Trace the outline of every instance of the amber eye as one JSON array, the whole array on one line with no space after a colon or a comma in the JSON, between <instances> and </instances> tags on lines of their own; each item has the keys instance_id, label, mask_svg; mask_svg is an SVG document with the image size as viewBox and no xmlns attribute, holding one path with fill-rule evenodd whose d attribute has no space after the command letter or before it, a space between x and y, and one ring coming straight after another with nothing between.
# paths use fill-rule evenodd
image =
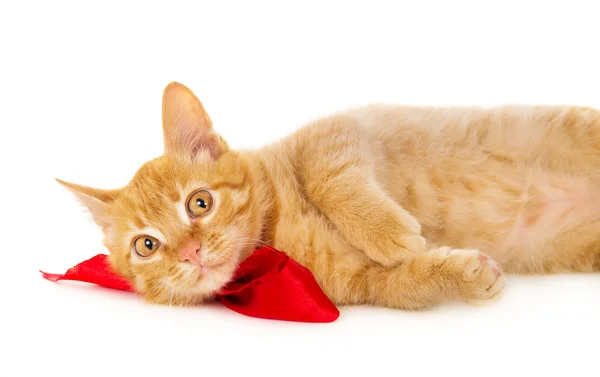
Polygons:
<instances>
[{"instance_id":1,"label":"amber eye","mask_svg":"<svg viewBox=\"0 0 600 377\"><path fill-rule=\"evenodd\" d=\"M156 238L149 236L141 236L136 239L134 243L134 247L135 251L139 256L143 257L147 257L153 254L160 246L160 242Z\"/></svg>"},{"instance_id":2,"label":"amber eye","mask_svg":"<svg viewBox=\"0 0 600 377\"><path fill-rule=\"evenodd\" d=\"M190 216L194 218L199 217L205 215L211 211L213 204L213 199L211 195L208 191L202 190L196 192L189 197L187 204L187 210Z\"/></svg>"}]
</instances>

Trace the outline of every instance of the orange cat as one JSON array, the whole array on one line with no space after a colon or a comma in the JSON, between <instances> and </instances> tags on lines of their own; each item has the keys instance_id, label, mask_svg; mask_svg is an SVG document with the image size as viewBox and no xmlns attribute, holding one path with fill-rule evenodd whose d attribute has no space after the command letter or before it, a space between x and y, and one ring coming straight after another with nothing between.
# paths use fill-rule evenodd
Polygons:
<instances>
[{"instance_id":1,"label":"orange cat","mask_svg":"<svg viewBox=\"0 0 600 377\"><path fill-rule=\"evenodd\" d=\"M163 92L164 155L144 164L126 186L108 191L63 182L89 210L104 234L112 265L152 302L187 305L203 302L230 280L239 262L262 243L284 251L311 270L327 295L337 304L369 304L416 310L447 300L460 299L470 303L488 303L500 297L506 282L502 270L516 274L600 271L600 169L600 111L573 107L507 107L488 109L450 109L371 105L319 119L280 141L253 151L233 151L215 130L199 99L186 86L171 82Z\"/></svg>"}]
</instances>

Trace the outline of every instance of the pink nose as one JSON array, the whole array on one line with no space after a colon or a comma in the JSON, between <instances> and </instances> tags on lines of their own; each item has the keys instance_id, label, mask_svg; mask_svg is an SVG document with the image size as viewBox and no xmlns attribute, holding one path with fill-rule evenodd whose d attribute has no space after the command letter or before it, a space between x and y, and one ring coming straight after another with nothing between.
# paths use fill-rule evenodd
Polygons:
<instances>
[{"instance_id":1,"label":"pink nose","mask_svg":"<svg viewBox=\"0 0 600 377\"><path fill-rule=\"evenodd\" d=\"M184 262L188 262L202 266L201 259L201 243L198 241L192 241L179 250L178 256L180 261Z\"/></svg>"}]
</instances>

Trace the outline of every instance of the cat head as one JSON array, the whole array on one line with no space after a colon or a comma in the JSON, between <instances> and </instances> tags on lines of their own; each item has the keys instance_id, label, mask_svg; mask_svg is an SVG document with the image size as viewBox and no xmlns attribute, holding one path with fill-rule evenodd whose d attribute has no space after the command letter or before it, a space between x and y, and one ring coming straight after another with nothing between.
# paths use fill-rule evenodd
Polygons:
<instances>
[{"instance_id":1,"label":"cat head","mask_svg":"<svg viewBox=\"0 0 600 377\"><path fill-rule=\"evenodd\" d=\"M240 261L253 250L260 236L260 216L255 179L249 161L239 153L231 150L223 138L214 131L211 120L198 98L184 85L173 82L164 89L162 113L164 146L164 154L144 164L135 174L128 184L118 189L98 189L56 179L71 191L87 209L104 234L104 243L110 252L109 259L114 270L129 280L138 292L151 302L187 305L198 303L210 297L231 280Z\"/></svg>"}]
</instances>

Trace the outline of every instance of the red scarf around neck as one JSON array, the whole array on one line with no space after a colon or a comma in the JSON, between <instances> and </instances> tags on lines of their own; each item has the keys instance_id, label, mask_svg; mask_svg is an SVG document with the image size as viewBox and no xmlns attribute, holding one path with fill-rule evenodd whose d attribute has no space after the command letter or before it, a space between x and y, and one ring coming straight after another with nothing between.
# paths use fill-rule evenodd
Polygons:
<instances>
[{"instance_id":1,"label":"red scarf around neck","mask_svg":"<svg viewBox=\"0 0 600 377\"><path fill-rule=\"evenodd\" d=\"M309 269L301 265L283 252L267 246L262 246L240 264L233 279L214 297L228 308L243 315L265 319L318 323L335 321L340 315L339 311L322 290ZM127 281L112 270L105 254L99 254L67 270L65 274L53 274L40 271L45 278L51 281L68 280L91 283L114 289L135 292L134 288Z\"/></svg>"}]
</instances>

